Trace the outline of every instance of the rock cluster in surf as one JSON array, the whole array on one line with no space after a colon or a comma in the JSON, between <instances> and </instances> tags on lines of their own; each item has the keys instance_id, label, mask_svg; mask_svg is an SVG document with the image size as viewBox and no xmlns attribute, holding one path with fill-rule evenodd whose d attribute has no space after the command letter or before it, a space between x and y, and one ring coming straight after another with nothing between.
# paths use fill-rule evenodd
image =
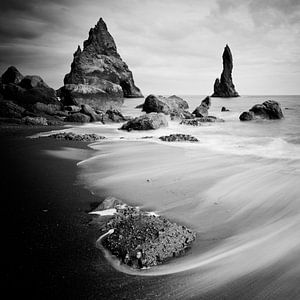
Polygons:
<instances>
[{"instance_id":1,"label":"rock cluster in surf","mask_svg":"<svg viewBox=\"0 0 300 300\"><path fill-rule=\"evenodd\" d=\"M182 142L180 141L187 142L196 142L200 141L195 137L187 134L170 134L172 135L164 136L159 137L160 140L168 142Z\"/></svg>"},{"instance_id":2,"label":"rock cluster in surf","mask_svg":"<svg viewBox=\"0 0 300 300\"><path fill-rule=\"evenodd\" d=\"M257 119L266 119L270 120L281 119L284 117L281 108L280 104L278 102L271 100L267 100L269 101L266 101L261 104L257 104L252 107L249 111L245 112L242 113L239 118L242 121L249 121Z\"/></svg>"},{"instance_id":3,"label":"rock cluster in surf","mask_svg":"<svg viewBox=\"0 0 300 300\"><path fill-rule=\"evenodd\" d=\"M238 97L239 95L235 89L232 78L233 62L232 54L230 49L228 45L227 44L222 55L223 63L223 70L221 74L221 77L216 79L214 85L214 92L211 97Z\"/></svg>"},{"instance_id":4,"label":"rock cluster in surf","mask_svg":"<svg viewBox=\"0 0 300 300\"><path fill-rule=\"evenodd\" d=\"M61 132L59 133L54 133L56 134L49 135L49 137L54 138L60 140L76 141L83 142L93 142L105 139L105 137L104 136L100 136L96 134L77 134L70 132Z\"/></svg>"},{"instance_id":5,"label":"rock cluster in surf","mask_svg":"<svg viewBox=\"0 0 300 300\"><path fill-rule=\"evenodd\" d=\"M64 81L64 85L60 90L60 94L62 101L65 105L74 105L87 104L96 109L104 110L121 107L124 97L133 98L142 97L140 90L135 85L132 74L127 65L122 59L117 51L117 47L113 38L109 32L105 23L101 17L94 28L90 29L88 39L84 42L82 51L79 45L74 55L70 73L66 74Z\"/></svg>"},{"instance_id":6,"label":"rock cluster in surf","mask_svg":"<svg viewBox=\"0 0 300 300\"><path fill-rule=\"evenodd\" d=\"M171 258L184 254L196 237L196 233L185 227L169 221L166 218L142 211L137 208L112 202L112 205L105 205L105 209L115 208L115 214L106 223L105 221L103 230L107 231L113 229L109 235L103 239L102 244L106 248L114 255L118 257L123 263L134 268L145 268L154 266L162 263ZM98 224L104 225L100 215Z\"/></svg>"}]
</instances>

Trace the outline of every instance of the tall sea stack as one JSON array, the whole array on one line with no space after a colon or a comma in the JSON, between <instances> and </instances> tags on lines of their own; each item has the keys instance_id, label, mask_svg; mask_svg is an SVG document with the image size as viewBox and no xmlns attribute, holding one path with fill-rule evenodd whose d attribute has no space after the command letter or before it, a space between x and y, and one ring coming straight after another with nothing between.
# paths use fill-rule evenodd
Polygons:
<instances>
[{"instance_id":1,"label":"tall sea stack","mask_svg":"<svg viewBox=\"0 0 300 300\"><path fill-rule=\"evenodd\" d=\"M64 80L64 86L58 91L64 105L73 105L88 104L96 109L105 110L118 107L122 105L124 97L128 98L143 97L141 91L135 86L132 74L127 65L118 54L116 45L113 38L109 32L105 23L101 17L94 28L90 29L88 38L83 45L83 51L79 45L74 55L70 73L66 74Z\"/></svg>"},{"instance_id":2,"label":"tall sea stack","mask_svg":"<svg viewBox=\"0 0 300 300\"><path fill-rule=\"evenodd\" d=\"M231 51L228 45L227 44L222 55L223 61L223 69L220 80L219 79L219 78L216 79L214 85L214 92L211 97L239 97L239 95L235 89L235 87L232 80L233 58L232 57Z\"/></svg>"}]
</instances>

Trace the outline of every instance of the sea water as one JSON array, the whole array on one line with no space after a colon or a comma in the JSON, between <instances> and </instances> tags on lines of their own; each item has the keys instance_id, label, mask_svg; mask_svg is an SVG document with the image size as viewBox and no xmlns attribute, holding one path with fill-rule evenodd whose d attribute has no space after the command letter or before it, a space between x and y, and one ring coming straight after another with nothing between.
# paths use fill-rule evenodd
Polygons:
<instances>
[{"instance_id":1,"label":"sea water","mask_svg":"<svg viewBox=\"0 0 300 300\"><path fill-rule=\"evenodd\" d=\"M280 268L280 276L274 276L270 283L259 291L261 297L273 293L278 296L290 287L299 298L300 260L300 96L243 96L229 99L213 98L209 114L224 119L225 123L208 123L198 127L180 125L178 121L169 121L169 127L153 131L136 131L126 132L118 129L120 124L107 125L93 124L84 125L70 130L82 133L96 133L106 136L108 140L90 144L95 151L93 156L80 162L80 181L93 192L103 196L114 196L131 205L137 205L146 210L155 212L181 224L188 226L197 232L197 239L195 244L187 255L164 265L145 271L134 272L142 276L154 275L177 274L177 278L186 279L179 285L175 283L173 287L179 297L196 296L239 279ZM241 112L249 110L253 105L270 99L278 101L281 105L284 116L282 120L263 120L247 122L238 121ZM199 143L178 142L170 143L160 141L158 137L173 133L183 133L193 135L199 139ZM134 109L144 99L127 99L121 111L126 115L135 116L141 115L141 109ZM190 111L200 104L204 96L181 96L189 102ZM221 112L223 105L231 111ZM123 272L132 272L120 267Z\"/></svg>"}]
</instances>

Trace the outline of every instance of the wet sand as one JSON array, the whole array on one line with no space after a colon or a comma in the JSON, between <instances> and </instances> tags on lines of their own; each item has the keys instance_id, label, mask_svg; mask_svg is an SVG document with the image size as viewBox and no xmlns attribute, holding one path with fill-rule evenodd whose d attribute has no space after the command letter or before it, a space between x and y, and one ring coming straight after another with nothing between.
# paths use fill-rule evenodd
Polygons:
<instances>
[{"instance_id":1,"label":"wet sand","mask_svg":"<svg viewBox=\"0 0 300 300\"><path fill-rule=\"evenodd\" d=\"M95 247L95 243L100 234L96 228L88 224L91 218L86 212L90 209L91 204L101 200L76 183L78 171L76 156L63 159L48 154L66 147L71 148L82 157L88 157L92 153L85 143L68 142L44 138L38 139L28 139L24 137L50 128L26 128L11 127L0 130L2 163L1 168L2 215L1 219L2 247L6 253L2 255L3 290L9 293L11 299L18 295L25 297L44 299L64 298L72 299L256 299L294 299L299 296L298 277L299 272L295 268L295 277L291 276L293 269L293 260L288 260L254 274L250 274L209 292L204 291L200 297L197 290L192 290L188 288L196 276L192 271L160 276L138 276L125 274L117 271L106 261L101 252ZM286 283L273 295L272 287L279 280Z\"/></svg>"}]
</instances>

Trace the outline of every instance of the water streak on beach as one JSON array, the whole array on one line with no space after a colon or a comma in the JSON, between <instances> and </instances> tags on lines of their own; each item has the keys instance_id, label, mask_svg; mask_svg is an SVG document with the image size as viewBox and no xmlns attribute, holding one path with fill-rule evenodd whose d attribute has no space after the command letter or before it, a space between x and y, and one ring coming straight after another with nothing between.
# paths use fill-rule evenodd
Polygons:
<instances>
[{"instance_id":1,"label":"water streak on beach","mask_svg":"<svg viewBox=\"0 0 300 300\"><path fill-rule=\"evenodd\" d=\"M197 233L197 241L187 255L164 265L144 271L135 271L124 268L115 260L110 258L113 265L121 271L144 276L154 276L172 274L173 287L179 297L190 297L205 293L246 277L254 277L263 274L273 274L274 270L278 269L267 286L261 287L259 297L274 295L279 296L300 280L300 127L300 97L252 97L233 99L213 99L210 114L225 119L225 123L208 124L200 127L192 127L181 125L177 122L170 122L170 127L153 132L125 132L117 130L118 125L96 125L77 128L77 132L97 132L110 137L107 141L92 144L91 147L96 150L93 156L79 163L81 182L92 191L102 196L115 196L132 205L137 205L146 210L154 211L170 219L193 228ZM285 119L276 121L239 122L238 117L241 112L250 108L253 104L260 103L268 99L273 99L281 102ZM170 144L158 141L157 137L172 133L186 133L194 135L201 141L197 144L181 143ZM125 103L124 112L130 115L137 115L141 112L132 108L140 102L134 99ZM201 102L202 97L188 97L191 109ZM222 106L228 107L230 112L219 112ZM294 294L299 296L300 290L293 287ZM141 138L146 136L154 136L151 140ZM163 287L155 286L159 290Z\"/></svg>"}]
</instances>

